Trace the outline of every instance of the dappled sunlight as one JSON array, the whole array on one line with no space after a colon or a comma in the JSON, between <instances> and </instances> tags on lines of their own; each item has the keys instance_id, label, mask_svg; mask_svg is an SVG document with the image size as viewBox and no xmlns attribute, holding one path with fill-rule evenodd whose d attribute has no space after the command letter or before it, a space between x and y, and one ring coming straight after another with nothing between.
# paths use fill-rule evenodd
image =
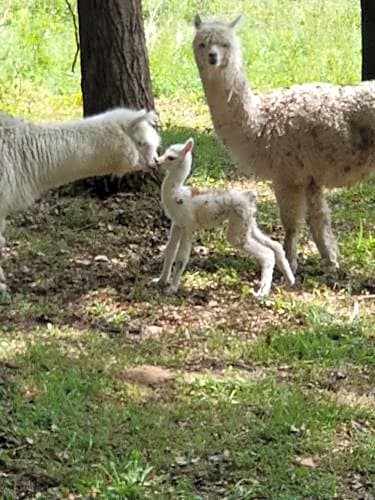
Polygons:
<instances>
[{"instance_id":1,"label":"dappled sunlight","mask_svg":"<svg viewBox=\"0 0 375 500\"><path fill-rule=\"evenodd\" d=\"M5 339L0 339L0 362L9 361L14 358L21 355L25 354L28 345L27 341L23 338L9 338Z\"/></svg>"},{"instance_id":2,"label":"dappled sunlight","mask_svg":"<svg viewBox=\"0 0 375 500\"><path fill-rule=\"evenodd\" d=\"M340 389L336 394L329 394L333 401L337 402L339 404L346 405L351 408L358 409L365 409L371 412L375 406L375 394L359 394L353 391L349 391L344 389ZM372 430L375 431L375 428Z\"/></svg>"}]
</instances>

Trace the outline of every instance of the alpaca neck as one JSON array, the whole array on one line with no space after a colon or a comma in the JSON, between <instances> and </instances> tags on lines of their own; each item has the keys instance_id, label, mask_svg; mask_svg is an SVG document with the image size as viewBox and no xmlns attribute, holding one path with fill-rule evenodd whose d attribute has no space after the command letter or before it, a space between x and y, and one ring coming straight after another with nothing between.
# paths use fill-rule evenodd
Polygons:
<instances>
[{"instance_id":1,"label":"alpaca neck","mask_svg":"<svg viewBox=\"0 0 375 500\"><path fill-rule=\"evenodd\" d=\"M186 156L182 165L168 172L165 177L162 184L162 198L164 203L168 204L168 200L173 198L178 192L184 189L184 184L186 180L190 173L191 167L192 158L190 152Z\"/></svg>"},{"instance_id":2,"label":"alpaca neck","mask_svg":"<svg viewBox=\"0 0 375 500\"><path fill-rule=\"evenodd\" d=\"M101 144L100 130L96 131L84 130L82 134L77 131L72 132L67 129L65 134L61 130L57 130L57 134L64 136L64 141L56 141L58 145L56 149L51 155L47 154L43 167L38 169L35 173L39 178L38 184L43 191L85 178L93 176L99 176L110 174L111 170L109 162L105 155L106 145ZM79 142L77 145L77 137L79 137Z\"/></svg>"},{"instance_id":3,"label":"alpaca neck","mask_svg":"<svg viewBox=\"0 0 375 500\"><path fill-rule=\"evenodd\" d=\"M16 155L11 166L7 171L7 175L0 177L0 192L2 186L6 186L6 196L0 197L0 216L28 206L50 188L55 188L73 181L92 176L109 174L113 172L114 162L107 156L113 152L111 140L105 137L100 128L80 131L76 128L60 127L47 127L31 124L10 130L2 129L0 138L11 144L15 143L18 149L24 156Z\"/></svg>"},{"instance_id":4,"label":"alpaca neck","mask_svg":"<svg viewBox=\"0 0 375 500\"><path fill-rule=\"evenodd\" d=\"M164 179L162 186L163 191L166 193L170 192L174 192L179 189L183 187L188 174L179 172L178 173L174 172L168 172L168 173Z\"/></svg>"},{"instance_id":5,"label":"alpaca neck","mask_svg":"<svg viewBox=\"0 0 375 500\"><path fill-rule=\"evenodd\" d=\"M257 113L259 98L250 88L241 59L237 57L225 68L218 68L210 69L205 73L201 71L201 75L206 97L210 110L215 128L220 137L222 130L227 128L229 132L233 131L233 127L238 127L237 123L248 123L254 121Z\"/></svg>"}]
</instances>

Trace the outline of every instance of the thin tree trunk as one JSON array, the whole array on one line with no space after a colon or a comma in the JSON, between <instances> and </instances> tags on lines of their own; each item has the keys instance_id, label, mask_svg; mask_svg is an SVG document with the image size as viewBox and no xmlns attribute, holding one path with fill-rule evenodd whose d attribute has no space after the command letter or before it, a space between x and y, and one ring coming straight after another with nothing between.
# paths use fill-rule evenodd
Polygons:
<instances>
[{"instance_id":1,"label":"thin tree trunk","mask_svg":"<svg viewBox=\"0 0 375 500\"><path fill-rule=\"evenodd\" d=\"M370 80L375 79L375 0L361 0L362 41L362 80Z\"/></svg>"},{"instance_id":2,"label":"thin tree trunk","mask_svg":"<svg viewBox=\"0 0 375 500\"><path fill-rule=\"evenodd\" d=\"M153 110L154 106L142 15L141 0L77 0L78 9L81 67L82 78L81 83L83 98L84 115L87 116L98 113L120 106L124 106L136 109L144 108ZM143 181L144 175L138 174L124 177L121 181L107 178L100 178L87 182L99 196L104 196L125 188L139 188Z\"/></svg>"}]
</instances>

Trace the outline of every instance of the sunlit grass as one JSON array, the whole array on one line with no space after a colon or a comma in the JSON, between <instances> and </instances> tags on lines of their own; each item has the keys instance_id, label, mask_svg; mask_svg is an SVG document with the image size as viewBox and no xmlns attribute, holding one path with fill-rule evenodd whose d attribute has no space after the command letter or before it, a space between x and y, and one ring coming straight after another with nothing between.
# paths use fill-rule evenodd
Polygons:
<instances>
[{"instance_id":1,"label":"sunlit grass","mask_svg":"<svg viewBox=\"0 0 375 500\"><path fill-rule=\"evenodd\" d=\"M145 0L143 6L150 67L154 93L157 98L174 98L188 94L195 96L188 105L192 109L185 115L190 118L196 106L201 107L203 94L198 72L193 59L191 45L194 32L193 17L197 11L204 17L211 15L228 20L242 12L243 19L238 29L248 75L253 86L257 90L310 81L326 81L340 83L354 82L360 80L360 3L344 0L339 3L334 0L316 0L306 3L284 0L225 2L208 1L203 3L191 1L185 3ZM0 4L6 12L6 22L0 30L1 49L0 57L3 61L0 72L0 79L3 89L0 93L0 104L3 109L37 119L65 118L80 114L80 69L77 63L74 74L70 71L76 48L72 21L65 2L61 0L56 0L52 16L49 2L31 2L29 9L23 7L19 1L12 4L7 0L1 0Z\"/></svg>"}]
</instances>

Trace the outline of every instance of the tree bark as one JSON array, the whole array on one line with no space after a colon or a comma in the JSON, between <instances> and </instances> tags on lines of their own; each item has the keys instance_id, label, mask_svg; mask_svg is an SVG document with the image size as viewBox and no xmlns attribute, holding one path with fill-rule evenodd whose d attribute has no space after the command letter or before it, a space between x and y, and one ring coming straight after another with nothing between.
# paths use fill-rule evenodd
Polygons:
<instances>
[{"instance_id":1,"label":"tree bark","mask_svg":"<svg viewBox=\"0 0 375 500\"><path fill-rule=\"evenodd\" d=\"M362 34L362 80L370 80L375 79L375 0L361 0L361 12Z\"/></svg>"},{"instance_id":2,"label":"tree bark","mask_svg":"<svg viewBox=\"0 0 375 500\"><path fill-rule=\"evenodd\" d=\"M153 109L154 105L143 24L141 0L77 0L78 7L81 71L82 75L81 84L83 99L84 116L87 116L105 111L114 107L122 106L138 109L142 108ZM104 196L125 188L138 188L143 181L144 174L125 176L123 180L115 180L108 178L98 178L84 183L90 187L100 196Z\"/></svg>"}]
</instances>

